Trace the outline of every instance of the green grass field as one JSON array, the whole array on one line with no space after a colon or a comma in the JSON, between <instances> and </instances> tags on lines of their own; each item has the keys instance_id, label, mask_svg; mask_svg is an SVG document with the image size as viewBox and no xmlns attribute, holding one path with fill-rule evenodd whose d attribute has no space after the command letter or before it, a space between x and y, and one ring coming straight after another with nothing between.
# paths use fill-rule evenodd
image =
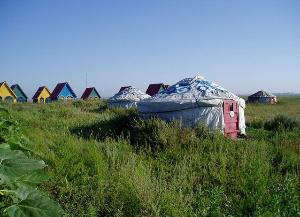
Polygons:
<instances>
[{"instance_id":1,"label":"green grass field","mask_svg":"<svg viewBox=\"0 0 300 217\"><path fill-rule=\"evenodd\" d=\"M18 121L23 132L29 140L27 146L34 154L34 158L45 160L50 178L40 187L62 206L68 216L236 216L300 216L300 97L280 97L278 105L246 105L247 138L235 140L225 138L221 135L212 135L202 126L192 129L181 128L180 123L168 123L158 120L140 121L135 111L108 110L104 102L53 103L48 105L20 104L7 106L14 119ZM278 121L268 122L280 114L291 118L283 118L283 122Z\"/></svg>"}]
</instances>

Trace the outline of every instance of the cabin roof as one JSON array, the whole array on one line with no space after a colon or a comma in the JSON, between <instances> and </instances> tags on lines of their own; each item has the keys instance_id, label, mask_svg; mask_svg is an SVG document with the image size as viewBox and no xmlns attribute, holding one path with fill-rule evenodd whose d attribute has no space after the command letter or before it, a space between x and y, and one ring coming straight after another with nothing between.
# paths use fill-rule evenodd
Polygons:
<instances>
[{"instance_id":1,"label":"cabin roof","mask_svg":"<svg viewBox=\"0 0 300 217\"><path fill-rule=\"evenodd\" d=\"M160 88L163 87L165 89L166 88L164 84L162 83L159 83L155 84L151 84L149 85L147 90L146 93L151 96L152 96L159 92Z\"/></svg>"}]
</instances>

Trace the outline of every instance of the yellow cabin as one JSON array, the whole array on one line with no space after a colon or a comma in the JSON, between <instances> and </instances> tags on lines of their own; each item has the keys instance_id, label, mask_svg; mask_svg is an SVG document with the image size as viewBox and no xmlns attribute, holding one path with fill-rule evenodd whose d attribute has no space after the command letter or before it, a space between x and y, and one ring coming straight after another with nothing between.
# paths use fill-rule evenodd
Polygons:
<instances>
[{"instance_id":1,"label":"yellow cabin","mask_svg":"<svg viewBox=\"0 0 300 217\"><path fill-rule=\"evenodd\" d=\"M17 99L17 96L15 94L6 82L1 82L0 85L0 102L4 101L7 102L11 103L15 103Z\"/></svg>"},{"instance_id":2,"label":"yellow cabin","mask_svg":"<svg viewBox=\"0 0 300 217\"><path fill-rule=\"evenodd\" d=\"M47 87L46 86L42 86L41 88L40 86L34 95L33 98L32 97L34 103L41 103L45 104L46 103L50 103L51 101L51 97L50 99L51 93Z\"/></svg>"}]
</instances>

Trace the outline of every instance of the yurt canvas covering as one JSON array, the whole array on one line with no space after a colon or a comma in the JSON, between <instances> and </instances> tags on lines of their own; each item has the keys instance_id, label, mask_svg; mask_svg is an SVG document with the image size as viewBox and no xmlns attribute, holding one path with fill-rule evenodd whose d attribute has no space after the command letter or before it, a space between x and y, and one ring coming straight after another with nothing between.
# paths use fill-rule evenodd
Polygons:
<instances>
[{"instance_id":1,"label":"yurt canvas covering","mask_svg":"<svg viewBox=\"0 0 300 217\"><path fill-rule=\"evenodd\" d=\"M138 103L138 109L141 114L146 117L150 117L155 116L169 121L176 120L181 120L184 125L193 126L200 122L203 123L213 130L217 130L221 131L225 134L235 137L240 134L245 134L245 119L244 115L245 101L237 96L218 85L199 76L192 78L187 78L180 81L174 85L150 98L143 100Z\"/></svg>"},{"instance_id":2,"label":"yurt canvas covering","mask_svg":"<svg viewBox=\"0 0 300 217\"><path fill-rule=\"evenodd\" d=\"M274 104L278 101L277 100L276 96L272 94L267 92L267 91L266 91L263 90L259 91L253 94L248 97L248 102L251 103L267 103Z\"/></svg>"},{"instance_id":3,"label":"yurt canvas covering","mask_svg":"<svg viewBox=\"0 0 300 217\"><path fill-rule=\"evenodd\" d=\"M116 94L112 97L108 99L108 106L113 108L117 107L129 109L129 108L133 108L137 107L137 102L139 102L141 100L149 98L150 96L138 89L130 86L122 90Z\"/></svg>"}]
</instances>

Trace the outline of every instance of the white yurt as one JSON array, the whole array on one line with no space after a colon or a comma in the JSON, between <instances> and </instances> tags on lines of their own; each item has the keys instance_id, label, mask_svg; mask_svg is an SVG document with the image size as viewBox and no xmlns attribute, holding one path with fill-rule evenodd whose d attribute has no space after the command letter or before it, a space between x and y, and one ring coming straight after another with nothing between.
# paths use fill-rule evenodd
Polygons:
<instances>
[{"instance_id":1,"label":"white yurt","mask_svg":"<svg viewBox=\"0 0 300 217\"><path fill-rule=\"evenodd\" d=\"M168 121L177 120L181 120L184 125L190 126L194 126L200 122L206 125L211 129L221 131L225 136L236 137L245 133L245 118L244 113L245 105L245 101L237 96L218 85L212 82L207 80L200 76L197 76L193 78L186 78L171 86L167 89L157 94L150 98L143 100L138 103L138 111L145 117L158 117Z\"/></svg>"},{"instance_id":2,"label":"white yurt","mask_svg":"<svg viewBox=\"0 0 300 217\"><path fill-rule=\"evenodd\" d=\"M120 91L112 97L108 99L108 106L112 108L116 108L116 107L128 109L137 107L137 102L139 102L141 100L149 98L150 96L138 89L130 86L131 87L127 87Z\"/></svg>"}]
</instances>

